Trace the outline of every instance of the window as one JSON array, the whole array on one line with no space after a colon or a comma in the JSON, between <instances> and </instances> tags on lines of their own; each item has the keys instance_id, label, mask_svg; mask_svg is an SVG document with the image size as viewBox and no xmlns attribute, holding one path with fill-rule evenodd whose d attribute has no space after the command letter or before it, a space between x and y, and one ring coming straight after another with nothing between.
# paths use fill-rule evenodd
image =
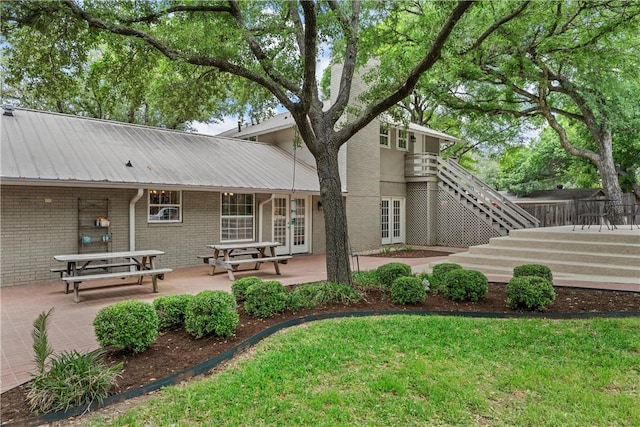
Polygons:
<instances>
[{"instance_id":1,"label":"window","mask_svg":"<svg viewBox=\"0 0 640 427\"><path fill-rule=\"evenodd\" d=\"M389 132L388 125L384 124L380 124L380 145L388 148L389 146Z\"/></svg>"},{"instance_id":2,"label":"window","mask_svg":"<svg viewBox=\"0 0 640 427\"><path fill-rule=\"evenodd\" d=\"M400 150L406 151L408 146L407 141L408 143L408 131L405 129L398 129L397 149Z\"/></svg>"},{"instance_id":3,"label":"window","mask_svg":"<svg viewBox=\"0 0 640 427\"><path fill-rule=\"evenodd\" d=\"M153 190L149 190L148 193L149 197L148 208L148 222L182 222L181 211L181 191Z\"/></svg>"},{"instance_id":4,"label":"window","mask_svg":"<svg viewBox=\"0 0 640 427\"><path fill-rule=\"evenodd\" d=\"M222 193L221 230L221 241L250 241L254 239L254 194Z\"/></svg>"}]
</instances>

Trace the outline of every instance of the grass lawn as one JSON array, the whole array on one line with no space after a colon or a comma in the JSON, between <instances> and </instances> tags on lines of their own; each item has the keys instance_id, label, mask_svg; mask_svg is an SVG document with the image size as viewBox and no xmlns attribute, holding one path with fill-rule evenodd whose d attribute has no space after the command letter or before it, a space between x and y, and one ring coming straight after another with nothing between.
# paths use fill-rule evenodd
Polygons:
<instances>
[{"instance_id":1,"label":"grass lawn","mask_svg":"<svg viewBox=\"0 0 640 427\"><path fill-rule=\"evenodd\" d=\"M384 316L320 321L287 330L265 340L249 355L238 360L221 373L183 386L164 389L153 399L111 423L118 426L170 425L175 426L226 425L231 426L332 426L351 425L390 426L477 426L640 426L640 318L572 320L516 319L481 319L427 316ZM103 425L103 421L94 418L93 425Z\"/></svg>"}]
</instances>

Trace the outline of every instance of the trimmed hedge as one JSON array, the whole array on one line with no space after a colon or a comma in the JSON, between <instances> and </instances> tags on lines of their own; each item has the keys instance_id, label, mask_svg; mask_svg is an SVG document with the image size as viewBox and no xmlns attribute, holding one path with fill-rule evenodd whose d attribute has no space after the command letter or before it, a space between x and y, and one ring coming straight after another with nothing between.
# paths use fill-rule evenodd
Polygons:
<instances>
[{"instance_id":1,"label":"trimmed hedge","mask_svg":"<svg viewBox=\"0 0 640 427\"><path fill-rule=\"evenodd\" d=\"M186 309L188 304L193 297L193 295L184 294L180 295L170 295L157 298L152 302L158 316L159 322L159 330L163 331L169 329L180 328L184 326L184 321Z\"/></svg>"},{"instance_id":2,"label":"trimmed hedge","mask_svg":"<svg viewBox=\"0 0 640 427\"><path fill-rule=\"evenodd\" d=\"M129 350L134 353L140 353L157 340L159 320L158 316L152 304L141 301L129 300L104 307L98 312L93 322L94 329L98 343L104 348L113 347L118 349Z\"/></svg>"},{"instance_id":3,"label":"trimmed hedge","mask_svg":"<svg viewBox=\"0 0 640 427\"><path fill-rule=\"evenodd\" d=\"M553 277L550 268L544 265L538 264L526 264L524 265L516 266L513 271L513 277L519 277L532 276L541 277L553 283Z\"/></svg>"},{"instance_id":4,"label":"trimmed hedge","mask_svg":"<svg viewBox=\"0 0 640 427\"><path fill-rule=\"evenodd\" d=\"M426 300L426 291L422 279L415 277L399 277L391 284L391 300L395 303L406 305L407 304L413 304Z\"/></svg>"},{"instance_id":5,"label":"trimmed hedge","mask_svg":"<svg viewBox=\"0 0 640 427\"><path fill-rule=\"evenodd\" d=\"M460 265L455 263L441 263L433 266L431 276L429 280L430 286L430 290L435 292L439 290L443 285L445 281L445 277L452 271L457 270L461 270L464 268Z\"/></svg>"},{"instance_id":6,"label":"trimmed hedge","mask_svg":"<svg viewBox=\"0 0 640 427\"><path fill-rule=\"evenodd\" d=\"M514 309L536 310L542 311L549 307L554 301L556 296L554 288L551 282L545 278L536 276L513 277L508 283L506 287L507 301L507 305Z\"/></svg>"},{"instance_id":7,"label":"trimmed hedge","mask_svg":"<svg viewBox=\"0 0 640 427\"><path fill-rule=\"evenodd\" d=\"M406 264L397 262L393 262L382 265L376 269L376 273L378 281L382 287L388 289L392 286L393 281L399 277L404 277L413 276L410 266Z\"/></svg>"},{"instance_id":8,"label":"trimmed hedge","mask_svg":"<svg viewBox=\"0 0 640 427\"><path fill-rule=\"evenodd\" d=\"M485 296L488 291L488 280L486 276L480 272L473 270L459 269L455 269L447 274L444 279L444 284L441 288L442 292L448 297L453 300L461 300L477 301Z\"/></svg>"},{"instance_id":9,"label":"trimmed hedge","mask_svg":"<svg viewBox=\"0 0 640 427\"><path fill-rule=\"evenodd\" d=\"M249 287L246 292L246 297L244 305L245 310L249 315L260 318L265 318L282 311L286 308L289 299L285 289L281 282L277 281L264 281L256 284Z\"/></svg>"},{"instance_id":10,"label":"trimmed hedge","mask_svg":"<svg viewBox=\"0 0 640 427\"><path fill-rule=\"evenodd\" d=\"M249 287L255 284L263 282L261 278L254 276L248 276L235 280L232 285L232 291L237 301L243 301L246 297L246 292Z\"/></svg>"},{"instance_id":11,"label":"trimmed hedge","mask_svg":"<svg viewBox=\"0 0 640 427\"><path fill-rule=\"evenodd\" d=\"M187 306L185 314L185 330L197 338L213 334L217 336L224 337L231 335L236 329L239 322L239 315L237 309L237 304L233 295L227 292L219 290L207 290L199 293L190 300Z\"/></svg>"}]
</instances>

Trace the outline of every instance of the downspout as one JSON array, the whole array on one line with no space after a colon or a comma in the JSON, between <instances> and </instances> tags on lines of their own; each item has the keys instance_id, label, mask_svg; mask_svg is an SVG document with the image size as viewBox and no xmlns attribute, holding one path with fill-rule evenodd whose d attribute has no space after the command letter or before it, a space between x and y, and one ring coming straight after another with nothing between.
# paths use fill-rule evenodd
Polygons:
<instances>
[{"instance_id":1,"label":"downspout","mask_svg":"<svg viewBox=\"0 0 640 427\"><path fill-rule=\"evenodd\" d=\"M135 251L136 249L135 239L136 235L135 220L135 204L140 200L144 193L144 190L141 188L139 188L136 195L130 200L129 207L129 251Z\"/></svg>"},{"instance_id":2,"label":"downspout","mask_svg":"<svg viewBox=\"0 0 640 427\"><path fill-rule=\"evenodd\" d=\"M262 240L262 234L263 212L263 206L268 203L273 201L275 194L272 193L269 199L266 200L260 203L259 204L259 208L258 213L259 211L258 226L258 241L261 242Z\"/></svg>"}]
</instances>

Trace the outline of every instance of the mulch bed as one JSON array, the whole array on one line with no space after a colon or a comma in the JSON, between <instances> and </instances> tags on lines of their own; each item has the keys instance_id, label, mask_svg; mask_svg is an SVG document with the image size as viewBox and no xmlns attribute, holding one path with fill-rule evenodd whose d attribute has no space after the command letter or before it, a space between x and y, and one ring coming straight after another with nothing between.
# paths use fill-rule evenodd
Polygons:
<instances>
[{"instance_id":1,"label":"mulch bed","mask_svg":"<svg viewBox=\"0 0 640 427\"><path fill-rule=\"evenodd\" d=\"M240 322L235 334L227 338L218 338L210 337L197 340L182 330L163 332L152 346L144 352L136 356L119 352L112 352L107 355L108 362L124 361L125 367L115 389L114 394L138 387L193 366L211 358L238 344L268 327L294 318L323 313L372 311L382 313L399 310L409 313L413 311L441 311L457 313L500 313L510 315L519 314L506 306L505 284L492 284L485 298L478 302L453 302L441 295L429 294L427 300L420 304L405 306L394 305L379 292L370 291L361 302L347 306L340 304L296 312L286 312L263 320L250 317L240 308ZM569 288L558 287L556 300L545 313L551 315L557 313L589 313L595 315L605 315L616 312L640 314L640 293ZM13 422L33 417L26 400L26 385L9 390L1 395L1 412L2 422ZM409 251L402 251L403 257L407 257ZM72 421L68 420L63 425L71 425Z\"/></svg>"}]
</instances>

